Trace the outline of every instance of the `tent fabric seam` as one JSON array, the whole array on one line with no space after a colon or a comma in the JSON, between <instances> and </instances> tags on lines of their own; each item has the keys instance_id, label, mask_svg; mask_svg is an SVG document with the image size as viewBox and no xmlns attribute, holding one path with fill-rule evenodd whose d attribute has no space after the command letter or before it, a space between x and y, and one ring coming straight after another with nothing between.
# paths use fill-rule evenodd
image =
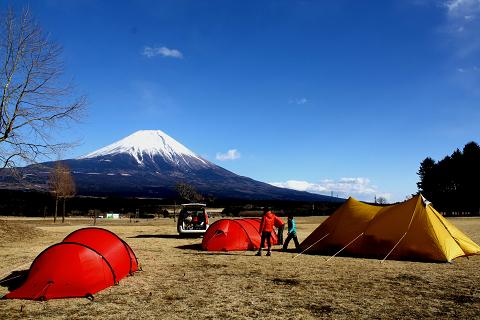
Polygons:
<instances>
[{"instance_id":1,"label":"tent fabric seam","mask_svg":"<svg viewBox=\"0 0 480 320\"><path fill-rule=\"evenodd\" d=\"M117 284L116 277L117 279L117 277L113 268L107 258L101 254L101 253L87 245L81 243L75 242L62 242L58 244L70 244L79 245L89 249L93 251L99 255L105 261L109 267L112 273L113 277L113 283L114 285Z\"/></svg>"},{"instance_id":2,"label":"tent fabric seam","mask_svg":"<svg viewBox=\"0 0 480 320\"><path fill-rule=\"evenodd\" d=\"M125 248L129 257L129 261L130 265L129 271L130 275L133 271L132 261L131 263L130 251L132 253L134 257L137 264L138 266L138 260L135 254L129 245L115 233L109 230L104 228L94 227L87 227L79 229L78 229L72 232L65 237L62 242L69 237L74 234L81 231L86 230L96 230L105 231L110 234L117 238L117 239L121 241Z\"/></svg>"},{"instance_id":3,"label":"tent fabric seam","mask_svg":"<svg viewBox=\"0 0 480 320\"><path fill-rule=\"evenodd\" d=\"M435 217L442 225L455 242L460 249L464 254L459 256L454 257L451 259L454 259L463 256L467 256L467 255L460 244L456 238L456 237L453 236L450 231L440 218L434 212L434 213L433 213Z\"/></svg>"},{"instance_id":4,"label":"tent fabric seam","mask_svg":"<svg viewBox=\"0 0 480 320\"><path fill-rule=\"evenodd\" d=\"M237 221L239 220L243 220L241 221L247 222L243 219L232 219L233 222L234 220L236 224L240 226L247 236L248 239L250 243L251 247L255 249L253 243L249 234L245 228L244 228L242 224Z\"/></svg>"}]
</instances>

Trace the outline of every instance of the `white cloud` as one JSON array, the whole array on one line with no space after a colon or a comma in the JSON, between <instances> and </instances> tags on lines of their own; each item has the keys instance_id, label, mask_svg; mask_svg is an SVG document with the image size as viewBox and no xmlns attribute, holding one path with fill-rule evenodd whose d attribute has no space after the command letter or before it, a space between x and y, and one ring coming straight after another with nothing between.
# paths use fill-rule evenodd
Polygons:
<instances>
[{"instance_id":1,"label":"white cloud","mask_svg":"<svg viewBox=\"0 0 480 320\"><path fill-rule=\"evenodd\" d=\"M175 49L171 49L163 46L161 47L155 47L145 46L142 54L149 58L151 58L159 55L164 57L168 57L180 59L183 58L183 55L179 50Z\"/></svg>"},{"instance_id":2,"label":"white cloud","mask_svg":"<svg viewBox=\"0 0 480 320\"><path fill-rule=\"evenodd\" d=\"M472 9L477 9L480 5L480 1L478 0L449 0L451 1L446 1L445 5L450 13L457 13L462 12L466 13L471 12Z\"/></svg>"},{"instance_id":3,"label":"white cloud","mask_svg":"<svg viewBox=\"0 0 480 320\"><path fill-rule=\"evenodd\" d=\"M285 182L273 182L269 184L279 187L320 194L329 195L333 194L335 196L344 197L346 198L350 196L361 200L373 202L375 197L383 197L390 201L392 195L390 194L379 190L377 186L371 184L369 178L357 177L355 178L343 178L336 180L325 179L317 183L295 180L289 180Z\"/></svg>"},{"instance_id":4,"label":"white cloud","mask_svg":"<svg viewBox=\"0 0 480 320\"><path fill-rule=\"evenodd\" d=\"M292 99L289 100L289 104L293 104L302 105L307 103L308 101L309 100L304 97L300 98Z\"/></svg>"},{"instance_id":5,"label":"white cloud","mask_svg":"<svg viewBox=\"0 0 480 320\"><path fill-rule=\"evenodd\" d=\"M216 159L221 161L234 160L240 158L241 154L239 153L237 149L231 149L224 153L217 153L216 155Z\"/></svg>"},{"instance_id":6,"label":"white cloud","mask_svg":"<svg viewBox=\"0 0 480 320\"><path fill-rule=\"evenodd\" d=\"M476 66L472 66L474 67L465 67L467 68L462 67L458 67L456 70L461 73L469 73L467 72L474 73L480 71L480 67Z\"/></svg>"},{"instance_id":7,"label":"white cloud","mask_svg":"<svg viewBox=\"0 0 480 320\"><path fill-rule=\"evenodd\" d=\"M480 48L480 34L478 31L480 27L480 20L475 18L480 14L480 0L453 0L444 2L444 6L446 9L447 25L447 29L457 40L456 45L459 47L458 52L461 57L465 57L476 53Z\"/></svg>"}]
</instances>

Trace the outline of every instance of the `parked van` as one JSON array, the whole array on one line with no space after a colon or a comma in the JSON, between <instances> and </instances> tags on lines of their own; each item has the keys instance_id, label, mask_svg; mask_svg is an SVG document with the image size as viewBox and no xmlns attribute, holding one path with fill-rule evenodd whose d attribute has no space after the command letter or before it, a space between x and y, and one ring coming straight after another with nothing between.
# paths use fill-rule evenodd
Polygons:
<instances>
[{"instance_id":1,"label":"parked van","mask_svg":"<svg viewBox=\"0 0 480 320\"><path fill-rule=\"evenodd\" d=\"M177 225L177 230L180 235L187 234L204 234L209 226L208 215L206 211L206 205L199 203L190 203L186 204L182 204L183 207L179 215Z\"/></svg>"}]
</instances>

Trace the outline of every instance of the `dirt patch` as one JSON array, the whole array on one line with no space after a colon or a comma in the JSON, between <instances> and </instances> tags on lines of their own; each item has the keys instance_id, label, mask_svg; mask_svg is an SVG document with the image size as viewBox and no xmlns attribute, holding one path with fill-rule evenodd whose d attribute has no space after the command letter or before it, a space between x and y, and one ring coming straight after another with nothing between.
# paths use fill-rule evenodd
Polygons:
<instances>
[{"instance_id":1,"label":"dirt patch","mask_svg":"<svg viewBox=\"0 0 480 320\"><path fill-rule=\"evenodd\" d=\"M443 300L446 300L451 301L458 304L480 304L480 297L468 295L458 294L450 294L442 297Z\"/></svg>"},{"instance_id":2,"label":"dirt patch","mask_svg":"<svg viewBox=\"0 0 480 320\"><path fill-rule=\"evenodd\" d=\"M313 316L318 317L323 317L328 316L332 313L333 313L335 309L332 306L328 305L324 305L310 304L307 309Z\"/></svg>"},{"instance_id":3,"label":"dirt patch","mask_svg":"<svg viewBox=\"0 0 480 320\"><path fill-rule=\"evenodd\" d=\"M300 281L296 279L287 279L275 278L271 280L273 281L272 282L277 285L298 286L299 284L300 286Z\"/></svg>"},{"instance_id":4,"label":"dirt patch","mask_svg":"<svg viewBox=\"0 0 480 320\"><path fill-rule=\"evenodd\" d=\"M33 240L39 237L45 236L47 234L39 229L35 227L28 225L6 220L0 220L0 244L11 242L16 242L28 240Z\"/></svg>"}]
</instances>

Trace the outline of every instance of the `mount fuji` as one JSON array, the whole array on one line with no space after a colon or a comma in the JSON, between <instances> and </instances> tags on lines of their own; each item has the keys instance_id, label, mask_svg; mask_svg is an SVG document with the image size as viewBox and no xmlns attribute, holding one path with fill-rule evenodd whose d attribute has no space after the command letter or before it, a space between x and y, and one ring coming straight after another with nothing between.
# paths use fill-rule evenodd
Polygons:
<instances>
[{"instance_id":1,"label":"mount fuji","mask_svg":"<svg viewBox=\"0 0 480 320\"><path fill-rule=\"evenodd\" d=\"M114 143L76 159L70 159L62 161L69 166L75 181L78 195L95 196L112 196L162 198L173 198L177 195L175 188L178 183L188 183L203 195L221 199L262 200L330 201L339 201L340 199L311 193L276 187L269 184L238 175L212 163L204 159L165 133L159 130L140 130ZM47 190L47 180L56 162L45 162L17 169L22 173L24 181L36 189ZM14 188L18 189L18 183L9 182L4 179L0 187L9 189Z\"/></svg>"}]
</instances>

